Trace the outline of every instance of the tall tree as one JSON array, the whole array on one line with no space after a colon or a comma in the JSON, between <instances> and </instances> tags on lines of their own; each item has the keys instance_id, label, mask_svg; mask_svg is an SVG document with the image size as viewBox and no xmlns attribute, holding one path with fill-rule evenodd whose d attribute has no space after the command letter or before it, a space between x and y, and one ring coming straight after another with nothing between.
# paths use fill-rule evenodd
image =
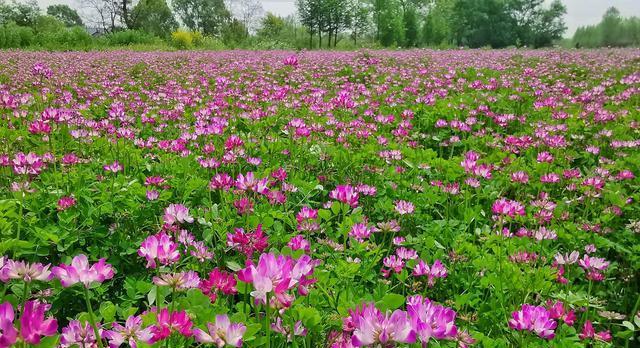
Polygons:
<instances>
[{"instance_id":1,"label":"tall tree","mask_svg":"<svg viewBox=\"0 0 640 348\"><path fill-rule=\"evenodd\" d=\"M108 0L80 0L82 7L86 9L90 14L87 20L89 24L98 28L107 33L116 31L121 24L120 17L120 9L119 5L116 1Z\"/></svg>"},{"instance_id":2,"label":"tall tree","mask_svg":"<svg viewBox=\"0 0 640 348\"><path fill-rule=\"evenodd\" d=\"M260 23L259 19L264 15L264 10L260 1L258 0L237 0L230 3L230 10L235 18L239 20L247 30L247 35L249 31L250 32L254 32L257 30Z\"/></svg>"},{"instance_id":3,"label":"tall tree","mask_svg":"<svg viewBox=\"0 0 640 348\"><path fill-rule=\"evenodd\" d=\"M64 23L67 27L78 26L82 26L83 24L82 20L76 10L72 8L67 5L62 4L58 4L47 7L47 14L59 20Z\"/></svg>"},{"instance_id":4,"label":"tall tree","mask_svg":"<svg viewBox=\"0 0 640 348\"><path fill-rule=\"evenodd\" d=\"M173 0L173 8L183 22L189 29L202 32L204 34L209 35L220 36L222 29L231 19L231 14L225 5L224 0Z\"/></svg>"},{"instance_id":5,"label":"tall tree","mask_svg":"<svg viewBox=\"0 0 640 348\"><path fill-rule=\"evenodd\" d=\"M159 37L169 37L172 31L178 27L178 24L174 17L172 12L165 0L140 0L132 10L130 14L130 27L133 29L138 29L152 34Z\"/></svg>"},{"instance_id":6,"label":"tall tree","mask_svg":"<svg viewBox=\"0 0 640 348\"><path fill-rule=\"evenodd\" d=\"M403 15L404 37L404 47L415 47L418 42L418 25L416 9L410 5L404 8Z\"/></svg>"}]
</instances>

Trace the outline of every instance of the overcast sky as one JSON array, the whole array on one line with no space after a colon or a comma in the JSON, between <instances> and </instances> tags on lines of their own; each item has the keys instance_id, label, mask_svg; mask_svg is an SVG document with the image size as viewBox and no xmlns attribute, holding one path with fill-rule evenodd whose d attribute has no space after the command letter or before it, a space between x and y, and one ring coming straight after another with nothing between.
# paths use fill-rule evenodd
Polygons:
<instances>
[{"instance_id":1,"label":"overcast sky","mask_svg":"<svg viewBox=\"0 0 640 348\"><path fill-rule=\"evenodd\" d=\"M567 14L565 19L568 29L564 36L572 36L577 27L587 25L598 23L602 15L608 7L614 6L618 8L623 16L640 16L640 0L562 0L567 7ZM265 11L269 11L279 15L284 16L295 13L295 0L260 0ZM62 3L70 5L73 7L79 7L79 0L37 0L40 5L43 9L52 4Z\"/></svg>"}]
</instances>

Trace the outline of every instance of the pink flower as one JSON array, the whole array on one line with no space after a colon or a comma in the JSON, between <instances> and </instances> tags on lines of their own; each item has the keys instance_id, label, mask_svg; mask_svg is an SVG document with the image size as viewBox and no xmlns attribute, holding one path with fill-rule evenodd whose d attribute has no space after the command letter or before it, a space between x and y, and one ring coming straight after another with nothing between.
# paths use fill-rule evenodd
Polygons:
<instances>
[{"instance_id":1,"label":"pink flower","mask_svg":"<svg viewBox=\"0 0 640 348\"><path fill-rule=\"evenodd\" d=\"M21 152L15 155L13 161L13 169L15 174L38 175L42 170L45 165L42 158L36 154L32 152L25 154Z\"/></svg>"},{"instance_id":2,"label":"pink flower","mask_svg":"<svg viewBox=\"0 0 640 348\"><path fill-rule=\"evenodd\" d=\"M209 188L213 190L216 189L221 189L227 191L234 185L234 182L233 178L226 173L217 173L211 180L209 186Z\"/></svg>"},{"instance_id":3,"label":"pink flower","mask_svg":"<svg viewBox=\"0 0 640 348\"><path fill-rule=\"evenodd\" d=\"M58 211L63 211L67 209L76 205L76 201L74 197L70 196L66 196L61 198L60 198L57 203L57 207Z\"/></svg>"},{"instance_id":4,"label":"pink flower","mask_svg":"<svg viewBox=\"0 0 640 348\"><path fill-rule=\"evenodd\" d=\"M94 331L90 324L86 321L83 326L78 320L71 320L67 327L63 328L60 338L60 348L77 347L81 347L94 348L98 347Z\"/></svg>"},{"instance_id":5,"label":"pink flower","mask_svg":"<svg viewBox=\"0 0 640 348\"><path fill-rule=\"evenodd\" d=\"M550 312L545 308L541 306L534 306L524 303L519 311L512 312L512 319L510 319L508 323L510 328L521 331L524 330L533 332L542 338L549 339L553 339L555 335L554 331L557 325L557 322L551 318Z\"/></svg>"},{"instance_id":6,"label":"pink flower","mask_svg":"<svg viewBox=\"0 0 640 348\"><path fill-rule=\"evenodd\" d=\"M138 251L139 256L146 258L147 262L146 268L156 268L156 261L164 265L168 265L177 262L180 257L180 255L177 249L177 244L173 242L172 238L162 231L161 233L147 237L142 243Z\"/></svg>"},{"instance_id":7,"label":"pink flower","mask_svg":"<svg viewBox=\"0 0 640 348\"><path fill-rule=\"evenodd\" d=\"M591 321L586 320L583 327L582 331L579 335L580 340L593 339L606 342L611 341L612 337L609 331L601 331L596 333L594 329Z\"/></svg>"},{"instance_id":8,"label":"pink flower","mask_svg":"<svg viewBox=\"0 0 640 348\"><path fill-rule=\"evenodd\" d=\"M51 317L45 319L45 313L51 306L37 301L26 301L20 320L20 334L22 338L26 343L36 345L40 343L42 336L51 336L57 333L57 320Z\"/></svg>"},{"instance_id":9,"label":"pink flower","mask_svg":"<svg viewBox=\"0 0 640 348\"><path fill-rule=\"evenodd\" d=\"M596 281L600 281L604 280L604 275L601 273L608 268L609 264L604 258L592 257L586 254L578 261L578 265L587 273L586 277L590 280Z\"/></svg>"},{"instance_id":10,"label":"pink flower","mask_svg":"<svg viewBox=\"0 0 640 348\"><path fill-rule=\"evenodd\" d=\"M513 218L517 215L524 216L525 214L525 210L524 206L520 203L516 201L510 200L502 198L494 202L492 209L493 214L501 216L507 216Z\"/></svg>"},{"instance_id":11,"label":"pink flower","mask_svg":"<svg viewBox=\"0 0 640 348\"><path fill-rule=\"evenodd\" d=\"M255 299L255 303L266 303L268 294L273 293L277 301L284 307L289 307L294 297L286 292L291 289L297 288L299 294L304 295L308 294L307 286L317 281L311 277L314 271L314 267L320 262L316 260L312 260L308 255L302 255L297 261L288 256L280 255L276 257L274 254L266 253L260 256L257 266L251 264L238 272L238 279L244 282L253 284L254 290L250 293Z\"/></svg>"},{"instance_id":12,"label":"pink flower","mask_svg":"<svg viewBox=\"0 0 640 348\"><path fill-rule=\"evenodd\" d=\"M218 347L223 347L226 345L233 347L241 347L243 343L243 336L246 330L246 326L241 323L232 323L227 315L217 315L214 323L208 323L207 326L208 332L197 328L193 331L196 341L202 343L209 343L214 344Z\"/></svg>"},{"instance_id":13,"label":"pink flower","mask_svg":"<svg viewBox=\"0 0 640 348\"><path fill-rule=\"evenodd\" d=\"M63 287L70 287L77 283L83 283L87 289L93 282L101 283L113 277L114 273L112 266L106 263L104 258L99 259L97 263L90 265L86 255L81 254L74 257L70 265L62 264L60 266L52 268L52 273L60 280Z\"/></svg>"},{"instance_id":14,"label":"pink flower","mask_svg":"<svg viewBox=\"0 0 640 348\"><path fill-rule=\"evenodd\" d=\"M14 328L13 323L15 314L12 305L8 302L0 304L0 347L11 347L15 343L17 339L17 335L18 331Z\"/></svg>"},{"instance_id":15,"label":"pink flower","mask_svg":"<svg viewBox=\"0 0 640 348\"><path fill-rule=\"evenodd\" d=\"M353 208L358 206L359 193L355 191L353 187L349 185L338 185L334 190L330 192L329 197L333 199L349 205Z\"/></svg>"},{"instance_id":16,"label":"pink flower","mask_svg":"<svg viewBox=\"0 0 640 348\"><path fill-rule=\"evenodd\" d=\"M237 189L244 191L252 191L261 194L266 194L268 191L268 178L258 179L253 172L247 172L246 175L240 174L238 176L235 184Z\"/></svg>"},{"instance_id":17,"label":"pink flower","mask_svg":"<svg viewBox=\"0 0 640 348\"><path fill-rule=\"evenodd\" d=\"M547 308L549 312L552 319L560 319L564 321L567 325L571 326L575 323L576 317L575 312L572 310L565 309L564 304L560 301L553 302L549 300L547 303Z\"/></svg>"},{"instance_id":18,"label":"pink flower","mask_svg":"<svg viewBox=\"0 0 640 348\"><path fill-rule=\"evenodd\" d=\"M309 241L306 240L303 235L298 235L291 238L287 245L288 246L293 250L303 250L308 253L309 251L310 253L310 245Z\"/></svg>"},{"instance_id":19,"label":"pink flower","mask_svg":"<svg viewBox=\"0 0 640 348\"><path fill-rule=\"evenodd\" d=\"M159 192L156 190L147 190L146 192L146 196L147 200L152 201L157 200L159 197Z\"/></svg>"},{"instance_id":20,"label":"pink flower","mask_svg":"<svg viewBox=\"0 0 640 348\"><path fill-rule=\"evenodd\" d=\"M19 279L25 282L30 282L34 280L43 281L49 281L53 277L50 270L49 271L50 264L44 265L40 263L27 263L23 261L16 261L8 259L0 270L0 281L6 282L11 279Z\"/></svg>"},{"instance_id":21,"label":"pink flower","mask_svg":"<svg viewBox=\"0 0 640 348\"><path fill-rule=\"evenodd\" d=\"M367 239L371 236L372 230L367 224L366 222L364 223L358 223L354 224L349 232L349 236L355 238L357 241L362 242Z\"/></svg>"},{"instance_id":22,"label":"pink flower","mask_svg":"<svg viewBox=\"0 0 640 348\"><path fill-rule=\"evenodd\" d=\"M370 346L368 345L379 344L383 346L390 345L394 343L411 343L415 342L416 334L412 327L410 319L406 312L401 310L397 310L392 313L389 312L385 313L380 312L373 304L363 305L361 310L352 314L353 329L352 344L357 347Z\"/></svg>"},{"instance_id":23,"label":"pink flower","mask_svg":"<svg viewBox=\"0 0 640 348\"><path fill-rule=\"evenodd\" d=\"M108 164L103 166L104 171L115 173L119 172L123 170L123 166L117 161L115 161L111 164Z\"/></svg>"},{"instance_id":24,"label":"pink flower","mask_svg":"<svg viewBox=\"0 0 640 348\"><path fill-rule=\"evenodd\" d=\"M296 321L293 327L293 331L292 333L290 325L284 325L281 317L278 316L275 321L276 322L271 324L271 329L275 332L279 333L285 336L288 342L292 342L295 336L306 336L308 332L306 328L303 325L301 321Z\"/></svg>"},{"instance_id":25,"label":"pink flower","mask_svg":"<svg viewBox=\"0 0 640 348\"><path fill-rule=\"evenodd\" d=\"M172 225L176 223L191 223L195 220L189 214L189 209L181 204L171 204L166 208L165 208L163 220L164 220L165 224Z\"/></svg>"},{"instance_id":26,"label":"pink flower","mask_svg":"<svg viewBox=\"0 0 640 348\"><path fill-rule=\"evenodd\" d=\"M426 275L428 278L428 286L432 288L435 284L435 278L447 278L448 273L445 267L439 259L434 261L433 266L430 266L422 260L421 260L414 266L413 271L413 276L422 276Z\"/></svg>"},{"instance_id":27,"label":"pink flower","mask_svg":"<svg viewBox=\"0 0 640 348\"><path fill-rule=\"evenodd\" d=\"M577 262L579 257L579 253L578 251L574 251L569 254L564 254L564 255L559 253L555 255L555 262L560 265L571 264L573 264Z\"/></svg>"},{"instance_id":28,"label":"pink flower","mask_svg":"<svg viewBox=\"0 0 640 348\"><path fill-rule=\"evenodd\" d=\"M142 329L143 322L142 317L136 316L129 316L126 321L124 326L114 322L112 325L112 330L108 330L103 332L102 336L108 340L110 348L115 348L120 347L123 343L128 343L131 348L137 348L137 342L150 343L153 337L152 328L149 327Z\"/></svg>"},{"instance_id":29,"label":"pink flower","mask_svg":"<svg viewBox=\"0 0 640 348\"><path fill-rule=\"evenodd\" d=\"M236 294L237 292L236 286L237 282L233 274L214 268L209 274L209 279L203 279L200 283L200 289L202 293L210 297L211 302L215 302L218 292L222 292L223 294L230 295Z\"/></svg>"},{"instance_id":30,"label":"pink flower","mask_svg":"<svg viewBox=\"0 0 640 348\"><path fill-rule=\"evenodd\" d=\"M189 337L193 335L193 333L191 329L193 325L187 313L184 311L169 312L168 308L162 308L157 315L157 324L151 327L152 339L151 337L150 343L154 343L170 336L173 332L177 332L185 337Z\"/></svg>"},{"instance_id":31,"label":"pink flower","mask_svg":"<svg viewBox=\"0 0 640 348\"><path fill-rule=\"evenodd\" d=\"M187 290L193 288L198 288L200 284L200 279L197 273L193 271L187 271L189 272L171 273L165 273L158 276L153 277L153 283L160 286L166 286L170 287L176 291L180 291Z\"/></svg>"},{"instance_id":32,"label":"pink flower","mask_svg":"<svg viewBox=\"0 0 640 348\"><path fill-rule=\"evenodd\" d=\"M286 66L290 66L294 67L298 66L298 57L295 55L290 55L283 60L283 64Z\"/></svg>"},{"instance_id":33,"label":"pink flower","mask_svg":"<svg viewBox=\"0 0 640 348\"><path fill-rule=\"evenodd\" d=\"M415 295L407 298L407 310L414 329L424 346L426 345L431 338L440 340L445 339L451 340L456 338L457 334L457 328L455 324L456 312L449 308L434 304L430 300L419 295Z\"/></svg>"},{"instance_id":34,"label":"pink flower","mask_svg":"<svg viewBox=\"0 0 640 348\"><path fill-rule=\"evenodd\" d=\"M395 210L399 215L411 214L414 212L415 208L413 204L413 203L407 201L401 200L399 200L395 202Z\"/></svg>"}]
</instances>

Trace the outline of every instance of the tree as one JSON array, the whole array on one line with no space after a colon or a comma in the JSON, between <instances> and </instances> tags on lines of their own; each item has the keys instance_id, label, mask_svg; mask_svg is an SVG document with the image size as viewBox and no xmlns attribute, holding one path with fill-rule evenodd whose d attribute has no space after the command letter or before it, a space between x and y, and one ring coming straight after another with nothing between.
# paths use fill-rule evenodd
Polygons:
<instances>
[{"instance_id":1,"label":"tree","mask_svg":"<svg viewBox=\"0 0 640 348\"><path fill-rule=\"evenodd\" d=\"M350 13L352 14L349 21L351 32L351 36L354 41L354 44L357 44L357 40L361 37L368 31L370 24L370 14L371 10L366 2L359 0L352 0L350 7Z\"/></svg>"},{"instance_id":2,"label":"tree","mask_svg":"<svg viewBox=\"0 0 640 348\"><path fill-rule=\"evenodd\" d=\"M14 2L10 4L0 3L0 21L4 24L9 22L13 22L19 26L32 27L35 25L40 15L40 10L36 1L34 0L30 0L23 3Z\"/></svg>"},{"instance_id":3,"label":"tree","mask_svg":"<svg viewBox=\"0 0 640 348\"><path fill-rule=\"evenodd\" d=\"M517 44L538 47L546 46L551 44L553 40L560 38L566 29L563 19L564 14L566 14L566 8L559 0L555 0L550 4L549 8L545 8L542 0L511 0L506 3L508 11L515 23L515 31L517 38Z\"/></svg>"},{"instance_id":4,"label":"tree","mask_svg":"<svg viewBox=\"0 0 640 348\"><path fill-rule=\"evenodd\" d=\"M619 46L619 39L621 35L622 30L622 19L619 12L617 8L613 7L609 7L603 16L601 21L598 26L599 26L600 32L601 44L605 46Z\"/></svg>"},{"instance_id":5,"label":"tree","mask_svg":"<svg viewBox=\"0 0 640 348\"><path fill-rule=\"evenodd\" d=\"M159 37L169 37L172 31L178 27L178 24L174 17L172 12L165 0L141 0L132 10L130 14L131 29L138 29L149 33Z\"/></svg>"},{"instance_id":6,"label":"tree","mask_svg":"<svg viewBox=\"0 0 640 348\"><path fill-rule=\"evenodd\" d=\"M247 30L247 36L249 32L255 32L259 24L259 19L264 15L264 10L260 1L256 0L237 0L232 2L231 3L231 11L236 18L240 21Z\"/></svg>"},{"instance_id":7,"label":"tree","mask_svg":"<svg viewBox=\"0 0 640 348\"><path fill-rule=\"evenodd\" d=\"M270 12L268 12L265 17L261 20L261 24L257 34L259 37L268 38L274 38L280 36L285 26L284 20L280 17Z\"/></svg>"},{"instance_id":8,"label":"tree","mask_svg":"<svg viewBox=\"0 0 640 348\"><path fill-rule=\"evenodd\" d=\"M87 21L92 25L96 26L103 30L106 34L117 30L120 24L120 9L119 5L116 1L108 0L81 0L82 6L91 14Z\"/></svg>"},{"instance_id":9,"label":"tree","mask_svg":"<svg viewBox=\"0 0 640 348\"><path fill-rule=\"evenodd\" d=\"M76 10L68 6L69 5L60 4L48 6L47 9L47 14L59 20L64 23L66 27L79 26L83 26L82 20Z\"/></svg>"},{"instance_id":10,"label":"tree","mask_svg":"<svg viewBox=\"0 0 640 348\"><path fill-rule=\"evenodd\" d=\"M236 45L241 43L244 39L248 37L248 30L244 23L238 19L234 18L222 29L222 40L225 45L232 47Z\"/></svg>"},{"instance_id":11,"label":"tree","mask_svg":"<svg viewBox=\"0 0 640 348\"><path fill-rule=\"evenodd\" d=\"M231 19L231 15L229 11L222 0L175 0L173 3L173 8L183 22L189 29L202 32L204 34L209 35L220 36L222 29Z\"/></svg>"},{"instance_id":12,"label":"tree","mask_svg":"<svg viewBox=\"0 0 640 348\"><path fill-rule=\"evenodd\" d=\"M418 42L418 27L416 10L412 7L409 7L404 10L403 16L404 36L404 43L405 47L415 47Z\"/></svg>"}]
</instances>

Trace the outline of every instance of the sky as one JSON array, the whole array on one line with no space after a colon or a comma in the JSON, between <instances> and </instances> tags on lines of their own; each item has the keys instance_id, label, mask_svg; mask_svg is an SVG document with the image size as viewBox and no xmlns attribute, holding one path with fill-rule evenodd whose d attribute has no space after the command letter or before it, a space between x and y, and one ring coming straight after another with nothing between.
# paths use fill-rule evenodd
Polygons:
<instances>
[{"instance_id":1,"label":"sky","mask_svg":"<svg viewBox=\"0 0 640 348\"><path fill-rule=\"evenodd\" d=\"M561 0L567 6L567 13L565 20L568 29L564 36L572 36L578 26L597 24L608 7L615 6L620 11L623 16L640 16L640 0ZM295 0L259 0L262 4L264 10L272 12L277 15L286 16L295 13ZM67 4L75 8L79 8L79 0L37 0L41 8L45 8L50 5L60 3Z\"/></svg>"}]
</instances>

